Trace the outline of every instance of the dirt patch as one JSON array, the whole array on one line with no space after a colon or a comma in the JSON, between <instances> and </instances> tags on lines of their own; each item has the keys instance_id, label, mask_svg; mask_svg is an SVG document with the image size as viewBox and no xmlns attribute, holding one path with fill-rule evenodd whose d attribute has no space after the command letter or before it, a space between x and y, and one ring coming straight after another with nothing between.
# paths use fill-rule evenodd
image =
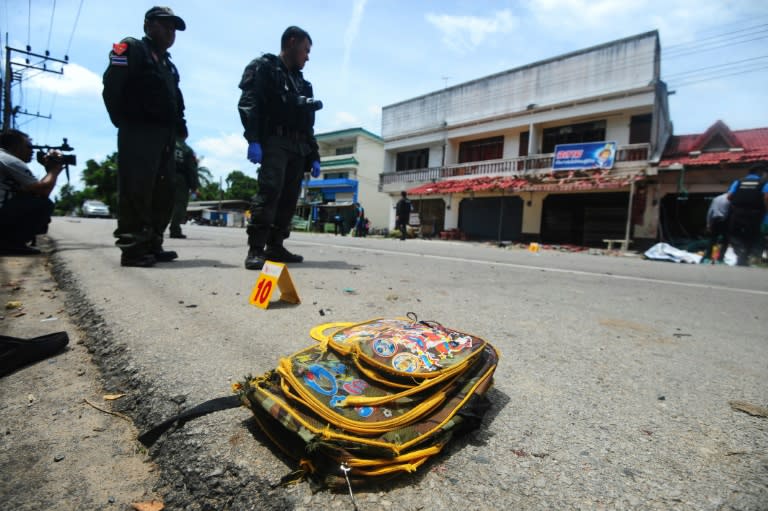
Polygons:
<instances>
[{"instance_id":1,"label":"dirt patch","mask_svg":"<svg viewBox=\"0 0 768 511\"><path fill-rule=\"evenodd\" d=\"M131 422L91 406L85 400L107 411L113 410L113 402L102 399L107 392L102 388L100 374L83 344L84 333L73 324L65 307L63 294L52 277L47 256L0 258L0 330L4 335L25 338L66 330L70 340L68 348L58 355L23 368L0 379L0 490L4 508L20 510L59 509L129 510L132 504L160 498L153 491L157 484L158 472L136 439L136 432ZM5 310L9 301L22 302L19 308Z\"/></svg>"}]
</instances>

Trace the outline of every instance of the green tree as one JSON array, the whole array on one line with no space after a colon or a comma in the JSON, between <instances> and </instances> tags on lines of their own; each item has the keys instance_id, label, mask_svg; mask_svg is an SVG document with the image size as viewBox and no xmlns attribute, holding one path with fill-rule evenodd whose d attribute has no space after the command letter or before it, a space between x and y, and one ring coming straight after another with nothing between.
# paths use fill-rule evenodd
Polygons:
<instances>
[{"instance_id":1,"label":"green tree","mask_svg":"<svg viewBox=\"0 0 768 511\"><path fill-rule=\"evenodd\" d=\"M221 189L218 182L209 181L204 184L201 180L201 185L198 189L198 193L197 200L201 201L205 201L218 200L222 198Z\"/></svg>"},{"instance_id":2,"label":"green tree","mask_svg":"<svg viewBox=\"0 0 768 511\"><path fill-rule=\"evenodd\" d=\"M118 199L117 196L118 180L117 171L117 153L113 153L102 162L98 163L94 160L88 160L82 174L82 180L86 186L84 192L85 198L91 198L100 200L109 206L111 211L116 211Z\"/></svg>"},{"instance_id":3,"label":"green tree","mask_svg":"<svg viewBox=\"0 0 768 511\"><path fill-rule=\"evenodd\" d=\"M201 187L205 186L213 182L212 172L206 167L204 166L198 166L198 176L199 182Z\"/></svg>"},{"instance_id":4,"label":"green tree","mask_svg":"<svg viewBox=\"0 0 768 511\"><path fill-rule=\"evenodd\" d=\"M59 193L55 198L55 208L54 213L58 215L69 215L75 213L80 207L84 199L82 191L75 190L73 186L69 183L63 185Z\"/></svg>"},{"instance_id":5,"label":"green tree","mask_svg":"<svg viewBox=\"0 0 768 511\"><path fill-rule=\"evenodd\" d=\"M250 200L258 191L258 182L256 179L246 175L242 172L238 170L234 170L226 177L227 188L226 197L227 199Z\"/></svg>"}]
</instances>

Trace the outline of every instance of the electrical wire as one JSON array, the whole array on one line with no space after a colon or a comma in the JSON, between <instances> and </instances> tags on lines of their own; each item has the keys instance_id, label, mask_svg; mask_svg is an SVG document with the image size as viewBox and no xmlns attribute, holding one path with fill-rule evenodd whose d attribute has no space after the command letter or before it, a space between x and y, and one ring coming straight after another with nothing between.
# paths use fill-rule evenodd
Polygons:
<instances>
[{"instance_id":1,"label":"electrical wire","mask_svg":"<svg viewBox=\"0 0 768 511\"><path fill-rule=\"evenodd\" d=\"M67 61L72 42L75 34L82 8L84 0L80 0L72 31L69 39L65 53L65 58Z\"/></svg>"},{"instance_id":2,"label":"electrical wire","mask_svg":"<svg viewBox=\"0 0 768 511\"><path fill-rule=\"evenodd\" d=\"M46 45L46 51L50 51L50 46L51 38L53 30L55 13L56 9L56 0L54 0L52 9L51 16L49 31L48 37Z\"/></svg>"},{"instance_id":3,"label":"electrical wire","mask_svg":"<svg viewBox=\"0 0 768 511\"><path fill-rule=\"evenodd\" d=\"M726 77L735 76L756 72L764 70L768 70L768 63L767 65L758 67L752 69L736 71L734 72L722 74L722 73L715 75L707 77L700 77L699 79L680 82L674 84L676 88L691 85L708 81L711 81Z\"/></svg>"},{"instance_id":4,"label":"electrical wire","mask_svg":"<svg viewBox=\"0 0 768 511\"><path fill-rule=\"evenodd\" d=\"M754 57L737 61L735 61L723 64L719 64L680 72L671 74L665 76L668 80L689 74L694 74L706 70L713 69L717 69L741 64L747 62L751 62L756 60L768 58L768 55L764 55L762 56Z\"/></svg>"},{"instance_id":5,"label":"electrical wire","mask_svg":"<svg viewBox=\"0 0 768 511\"><path fill-rule=\"evenodd\" d=\"M69 54L79 21L80 16L84 0L80 0L80 1L73 25L72 31L69 38L65 52L65 57L64 59L68 64L69 60ZM58 88L53 94L50 107L51 117L55 108L57 97L58 99ZM46 137L48 134L51 123L49 118L46 130ZM63 79L63 71L58 78L59 81Z\"/></svg>"},{"instance_id":6,"label":"electrical wire","mask_svg":"<svg viewBox=\"0 0 768 511\"><path fill-rule=\"evenodd\" d=\"M29 0L28 3L28 28L27 47L31 47L31 0Z\"/></svg>"}]
</instances>

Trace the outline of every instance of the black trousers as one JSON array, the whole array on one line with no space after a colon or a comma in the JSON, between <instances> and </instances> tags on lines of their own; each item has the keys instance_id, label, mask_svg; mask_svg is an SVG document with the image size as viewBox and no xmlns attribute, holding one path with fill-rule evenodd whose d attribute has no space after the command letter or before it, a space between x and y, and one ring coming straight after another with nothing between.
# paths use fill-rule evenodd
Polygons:
<instances>
[{"instance_id":1,"label":"black trousers","mask_svg":"<svg viewBox=\"0 0 768 511\"><path fill-rule=\"evenodd\" d=\"M712 221L709 245L706 252L705 257L706 258L710 259L712 255L712 250L715 244L717 244L722 237L722 243L718 258L719 261L723 261L727 249L729 245L728 226L728 222L727 218L720 217L718 218L713 218Z\"/></svg>"},{"instance_id":2,"label":"black trousers","mask_svg":"<svg viewBox=\"0 0 768 511\"><path fill-rule=\"evenodd\" d=\"M729 220L728 234L730 243L736 253L738 266L748 266L750 255L756 255L760 247L761 236L760 231L762 220L765 212L761 209L750 209L740 208L732 205Z\"/></svg>"},{"instance_id":3,"label":"black trousers","mask_svg":"<svg viewBox=\"0 0 768 511\"><path fill-rule=\"evenodd\" d=\"M118 136L118 225L114 233L117 239L116 243L126 257L136 257L161 250L163 240L163 233L170 220L174 203L174 193L173 178L175 171L174 149L175 145L175 128L170 126L147 124L131 124L119 127Z\"/></svg>"},{"instance_id":4,"label":"black trousers","mask_svg":"<svg viewBox=\"0 0 768 511\"><path fill-rule=\"evenodd\" d=\"M18 196L18 195L5 202L0 211L0 240L4 243L11 245L25 244L39 234L43 234L47 232L54 206L53 202L45 197L26 195Z\"/></svg>"},{"instance_id":5,"label":"black trousers","mask_svg":"<svg viewBox=\"0 0 768 511\"><path fill-rule=\"evenodd\" d=\"M272 136L262 143L263 159L258 174L259 192L252 198L250 210L251 215L247 230L249 247L258 249L282 246L283 242L290 234L290 225L300 193L302 180L309 167L307 159L310 147L302 142L298 142L286 137Z\"/></svg>"},{"instance_id":6,"label":"black trousers","mask_svg":"<svg viewBox=\"0 0 768 511\"><path fill-rule=\"evenodd\" d=\"M401 231L401 235L400 240L405 240L407 236L407 223L398 221L396 227Z\"/></svg>"},{"instance_id":7,"label":"black trousers","mask_svg":"<svg viewBox=\"0 0 768 511\"><path fill-rule=\"evenodd\" d=\"M171 220L170 218L169 234L181 234L181 224L186 223L187 217L187 209L189 201L190 191L186 176L176 171L174 178L174 205Z\"/></svg>"}]
</instances>

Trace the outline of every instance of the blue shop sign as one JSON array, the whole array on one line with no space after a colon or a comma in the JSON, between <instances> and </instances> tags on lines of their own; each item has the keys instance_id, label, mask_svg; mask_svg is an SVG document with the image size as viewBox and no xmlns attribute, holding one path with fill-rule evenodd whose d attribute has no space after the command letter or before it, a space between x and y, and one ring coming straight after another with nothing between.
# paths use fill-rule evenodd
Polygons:
<instances>
[{"instance_id":1,"label":"blue shop sign","mask_svg":"<svg viewBox=\"0 0 768 511\"><path fill-rule=\"evenodd\" d=\"M613 168L616 151L616 142L604 142L579 143L575 144L562 144L555 147L553 166L553 171L564 170L595 169L609 169Z\"/></svg>"}]
</instances>

